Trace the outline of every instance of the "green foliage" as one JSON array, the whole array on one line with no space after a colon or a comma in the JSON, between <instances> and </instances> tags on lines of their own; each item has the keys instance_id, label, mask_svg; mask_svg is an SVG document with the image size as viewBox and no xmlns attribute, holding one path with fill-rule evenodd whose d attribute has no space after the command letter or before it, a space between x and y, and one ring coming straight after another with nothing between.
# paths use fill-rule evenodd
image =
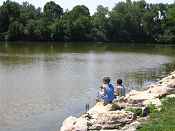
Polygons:
<instances>
[{"instance_id":1,"label":"green foliage","mask_svg":"<svg viewBox=\"0 0 175 131\"><path fill-rule=\"evenodd\" d=\"M45 41L50 39L50 35L49 37L50 31L48 25L48 21L47 20L43 18L44 19L41 19L37 20L35 24L34 35L36 36L36 40L38 40Z\"/></svg>"},{"instance_id":2,"label":"green foliage","mask_svg":"<svg viewBox=\"0 0 175 131\"><path fill-rule=\"evenodd\" d=\"M90 37L91 25L90 14L88 8L84 6L76 6L70 11L65 13L63 17L60 19L58 21L58 18L54 24L52 24L51 28L54 38L54 39L59 40L66 40L70 41L70 40L74 41L83 40L88 40ZM63 38L60 38L61 37Z\"/></svg>"},{"instance_id":3,"label":"green foliage","mask_svg":"<svg viewBox=\"0 0 175 131\"><path fill-rule=\"evenodd\" d=\"M167 11L166 16L167 14L166 23L165 21L162 25L163 32L159 35L159 41L161 42L165 42L163 43L167 42L172 43L175 41L175 4L171 4L173 5L170 5Z\"/></svg>"},{"instance_id":4,"label":"green foliage","mask_svg":"<svg viewBox=\"0 0 175 131\"><path fill-rule=\"evenodd\" d=\"M25 24L30 20L34 20L35 18L35 20L41 17L41 9L39 8L37 9L32 5L27 2L23 2L23 3L20 8L20 21Z\"/></svg>"},{"instance_id":5,"label":"green foliage","mask_svg":"<svg viewBox=\"0 0 175 131\"><path fill-rule=\"evenodd\" d=\"M92 28L91 32L93 36L94 40L104 40L104 41L108 40L107 35L107 30L108 18L109 12L107 7L104 7L101 5L97 7L97 13L96 11L92 17L92 24L93 28Z\"/></svg>"},{"instance_id":6,"label":"green foliage","mask_svg":"<svg viewBox=\"0 0 175 131\"><path fill-rule=\"evenodd\" d=\"M49 1L51 2L47 2L44 7L44 16L46 17L50 20L55 20L53 19L60 18L63 14L63 9L53 1Z\"/></svg>"},{"instance_id":7,"label":"green foliage","mask_svg":"<svg viewBox=\"0 0 175 131\"><path fill-rule=\"evenodd\" d=\"M143 115L142 109L140 108L129 108L125 110L128 111L132 112L136 115L142 117Z\"/></svg>"},{"instance_id":8,"label":"green foliage","mask_svg":"<svg viewBox=\"0 0 175 131\"><path fill-rule=\"evenodd\" d=\"M18 40L18 38L23 37L24 32L23 34L24 28L23 24L17 21L15 21L9 25L8 38L11 40Z\"/></svg>"},{"instance_id":9,"label":"green foliage","mask_svg":"<svg viewBox=\"0 0 175 131\"><path fill-rule=\"evenodd\" d=\"M20 5L18 3L10 1L11 0L7 0L6 3L5 1L1 7L1 11L4 12L4 15L5 13L8 17L10 22L12 22L19 19L20 15Z\"/></svg>"},{"instance_id":10,"label":"green foliage","mask_svg":"<svg viewBox=\"0 0 175 131\"><path fill-rule=\"evenodd\" d=\"M1 6L0 11L0 33L7 32L9 24L9 19L8 14L4 9L3 10Z\"/></svg>"},{"instance_id":11,"label":"green foliage","mask_svg":"<svg viewBox=\"0 0 175 131\"><path fill-rule=\"evenodd\" d=\"M81 16L84 16L89 17L90 15L89 10L86 6L82 5L77 5L79 6L75 6L69 13L69 17L70 15L71 20L74 20Z\"/></svg>"},{"instance_id":12,"label":"green foliage","mask_svg":"<svg viewBox=\"0 0 175 131\"><path fill-rule=\"evenodd\" d=\"M109 12L108 8L101 5L98 6L96 12L91 16L88 8L83 5L79 5L75 6L72 10L63 12L62 7L53 1L48 2L44 5L43 12L40 8L36 8L32 5L27 2L23 2L22 4L8 0L3 3L0 7L0 34L1 40L4 40L5 36L7 36L8 40L42 40L46 41L50 40L57 41L105 41L130 42L150 42L173 43L175 40L175 4L147 4L144 0L136 1L127 0L126 2L121 2L117 3L113 9Z\"/></svg>"},{"instance_id":13,"label":"green foliage","mask_svg":"<svg viewBox=\"0 0 175 131\"><path fill-rule=\"evenodd\" d=\"M156 107L154 106L156 105L151 104L149 106L148 104L148 108L147 106L149 113L154 113L158 111Z\"/></svg>"},{"instance_id":14,"label":"green foliage","mask_svg":"<svg viewBox=\"0 0 175 131\"><path fill-rule=\"evenodd\" d=\"M139 127L138 131L174 131L175 127L175 98L169 98L165 100L164 99L161 110L160 112L154 112L150 114L150 117L148 121L144 124Z\"/></svg>"},{"instance_id":15,"label":"green foliage","mask_svg":"<svg viewBox=\"0 0 175 131\"><path fill-rule=\"evenodd\" d=\"M122 110L121 109L121 108L117 103L113 103L110 111Z\"/></svg>"}]
</instances>

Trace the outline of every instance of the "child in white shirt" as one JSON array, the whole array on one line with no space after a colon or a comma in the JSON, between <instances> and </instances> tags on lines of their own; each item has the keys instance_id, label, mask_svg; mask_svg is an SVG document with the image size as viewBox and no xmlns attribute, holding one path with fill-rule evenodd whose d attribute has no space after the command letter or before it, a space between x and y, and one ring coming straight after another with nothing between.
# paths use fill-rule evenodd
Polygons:
<instances>
[{"instance_id":1,"label":"child in white shirt","mask_svg":"<svg viewBox=\"0 0 175 131\"><path fill-rule=\"evenodd\" d=\"M116 92L116 96L123 97L121 96L125 96L126 92L125 93L125 88L123 84L123 81L120 79L117 80Z\"/></svg>"}]
</instances>

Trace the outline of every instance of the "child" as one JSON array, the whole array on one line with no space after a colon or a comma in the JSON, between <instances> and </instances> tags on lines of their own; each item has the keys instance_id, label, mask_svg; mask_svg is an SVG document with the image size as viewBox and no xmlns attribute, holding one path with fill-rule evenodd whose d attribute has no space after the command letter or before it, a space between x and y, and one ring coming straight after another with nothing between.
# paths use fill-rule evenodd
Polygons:
<instances>
[{"instance_id":1,"label":"child","mask_svg":"<svg viewBox=\"0 0 175 131\"><path fill-rule=\"evenodd\" d=\"M102 99L105 95L105 85L101 85L103 86L100 86L100 90L98 92L98 96L97 96L99 101L103 100Z\"/></svg>"},{"instance_id":2,"label":"child","mask_svg":"<svg viewBox=\"0 0 175 131\"><path fill-rule=\"evenodd\" d=\"M104 77L103 79L103 83L102 87L101 87L99 92L98 93L98 98L99 102L100 100L104 102L104 104L107 104L112 103L112 102L114 98L114 88L112 84L110 84L110 78L108 77Z\"/></svg>"},{"instance_id":3,"label":"child","mask_svg":"<svg viewBox=\"0 0 175 131\"><path fill-rule=\"evenodd\" d=\"M125 96L125 88L123 84L123 81L120 79L118 79L117 82L116 91L116 95L120 97Z\"/></svg>"},{"instance_id":4,"label":"child","mask_svg":"<svg viewBox=\"0 0 175 131\"><path fill-rule=\"evenodd\" d=\"M99 95L104 96L105 94L105 87L103 86L101 86L99 91Z\"/></svg>"}]
</instances>

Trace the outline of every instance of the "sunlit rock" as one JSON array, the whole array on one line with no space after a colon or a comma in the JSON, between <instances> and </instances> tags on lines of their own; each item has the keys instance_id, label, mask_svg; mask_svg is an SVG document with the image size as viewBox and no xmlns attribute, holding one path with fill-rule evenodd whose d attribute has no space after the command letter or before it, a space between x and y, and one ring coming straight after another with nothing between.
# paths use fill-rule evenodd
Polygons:
<instances>
[{"instance_id":1,"label":"sunlit rock","mask_svg":"<svg viewBox=\"0 0 175 131\"><path fill-rule=\"evenodd\" d=\"M71 131L87 131L88 128L87 123L88 123L86 118L81 117L77 119L75 124L73 126L73 130Z\"/></svg>"},{"instance_id":2,"label":"sunlit rock","mask_svg":"<svg viewBox=\"0 0 175 131\"><path fill-rule=\"evenodd\" d=\"M121 111L109 111L101 113L95 113L90 116L92 117L89 121L89 122L91 126L88 126L89 131L90 130L94 130L109 129L118 129L124 126L124 125L132 123L136 118L137 117L133 114L135 113L129 112L123 110Z\"/></svg>"},{"instance_id":3,"label":"sunlit rock","mask_svg":"<svg viewBox=\"0 0 175 131\"><path fill-rule=\"evenodd\" d=\"M161 106L161 102L159 98L155 98L153 99L149 99L144 101L143 103L145 106L154 105L156 107L160 107Z\"/></svg>"},{"instance_id":4,"label":"sunlit rock","mask_svg":"<svg viewBox=\"0 0 175 131\"><path fill-rule=\"evenodd\" d=\"M169 92L169 88L166 86L154 86L154 88L151 88L146 91L154 97L157 98L159 98L168 94Z\"/></svg>"},{"instance_id":5,"label":"sunlit rock","mask_svg":"<svg viewBox=\"0 0 175 131\"><path fill-rule=\"evenodd\" d=\"M154 95L145 91L131 91L127 96L126 98L128 103L134 106L143 106L144 104L142 103L146 100L153 99L155 98Z\"/></svg>"},{"instance_id":6,"label":"sunlit rock","mask_svg":"<svg viewBox=\"0 0 175 131\"><path fill-rule=\"evenodd\" d=\"M99 113L109 111L112 109L112 104L103 105L105 104L103 102L100 102L96 103L94 107L93 107L87 112L91 114L92 113Z\"/></svg>"},{"instance_id":7,"label":"sunlit rock","mask_svg":"<svg viewBox=\"0 0 175 131\"><path fill-rule=\"evenodd\" d=\"M174 79L170 81L168 85L169 88L171 88L175 89L175 79Z\"/></svg>"},{"instance_id":8,"label":"sunlit rock","mask_svg":"<svg viewBox=\"0 0 175 131\"><path fill-rule=\"evenodd\" d=\"M73 131L73 128L75 127L73 127L77 119L78 118L74 117L71 116L65 119L61 128L60 131Z\"/></svg>"}]
</instances>

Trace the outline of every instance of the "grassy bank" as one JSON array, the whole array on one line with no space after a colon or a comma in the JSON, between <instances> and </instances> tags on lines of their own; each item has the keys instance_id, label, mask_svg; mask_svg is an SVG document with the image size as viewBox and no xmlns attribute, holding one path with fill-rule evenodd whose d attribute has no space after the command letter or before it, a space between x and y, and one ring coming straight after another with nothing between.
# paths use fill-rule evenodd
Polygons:
<instances>
[{"instance_id":1,"label":"grassy bank","mask_svg":"<svg viewBox=\"0 0 175 131\"><path fill-rule=\"evenodd\" d=\"M147 122L141 125L138 129L138 131L175 131L175 98L165 98L167 99L163 100L162 104L162 108L160 112L152 112L150 115L150 117Z\"/></svg>"}]
</instances>

